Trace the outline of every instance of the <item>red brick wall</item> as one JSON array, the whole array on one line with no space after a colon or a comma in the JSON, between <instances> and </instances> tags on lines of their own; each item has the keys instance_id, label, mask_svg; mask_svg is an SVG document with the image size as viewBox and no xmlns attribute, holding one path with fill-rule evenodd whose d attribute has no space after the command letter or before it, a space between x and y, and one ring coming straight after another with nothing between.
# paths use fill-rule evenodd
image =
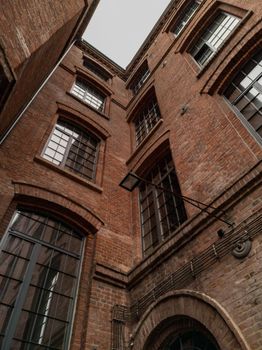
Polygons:
<instances>
[{"instance_id":1,"label":"red brick wall","mask_svg":"<svg viewBox=\"0 0 262 350\"><path fill-rule=\"evenodd\" d=\"M169 144L183 194L187 196L223 209L236 226L246 227L252 215L257 217L261 209L261 146L245 127L220 94L218 88L232 77L231 59L238 56L241 48L253 52L256 44L249 41L261 29L257 23L262 14L256 0L251 0L247 7L253 12L207 67L201 73L187 51L186 46L194 26L198 26L212 1L205 1L199 12L179 38L175 39L168 31L161 31L139 62L146 57L152 74L137 96L133 97L125 87L125 83L107 63L112 76L108 83L104 83L83 67L83 53L78 47L74 47L22 118L0 149L0 184L1 188L0 217L4 217L2 234L8 222L8 216L14 209L17 200L38 203L36 207L43 205L51 210L66 207L63 216L79 224L88 232L92 231L87 239L72 340L72 349L110 350L112 331L112 307L116 304L128 306L147 293L165 278L218 241L217 230L222 228L229 233L229 228L219 220L212 219L192 206L186 205L189 220L168 240L161 245L150 257L144 259L141 249L141 234L137 190L131 194L119 187L120 182L129 170L144 170L156 157L155 151ZM261 237L257 234L253 241L251 253L243 260L238 260L228 254L200 274L194 282L189 282L186 288L208 295L227 311L252 349L262 349L259 331L261 310L260 253ZM71 117L99 135L101 142L97 173L97 180L94 184L71 175L42 159L41 152L56 121L58 110L71 113ZM142 147L135 149L133 120L127 122L127 116L131 115L134 107L151 86L154 86L161 113L162 122L145 140ZM106 113L98 113L72 96L70 90L79 68L87 78L108 92ZM134 321L125 325L126 341L140 323ZM241 1L226 1L238 7L245 7ZM142 344L146 339L140 339L137 343Z\"/></svg>"}]
</instances>

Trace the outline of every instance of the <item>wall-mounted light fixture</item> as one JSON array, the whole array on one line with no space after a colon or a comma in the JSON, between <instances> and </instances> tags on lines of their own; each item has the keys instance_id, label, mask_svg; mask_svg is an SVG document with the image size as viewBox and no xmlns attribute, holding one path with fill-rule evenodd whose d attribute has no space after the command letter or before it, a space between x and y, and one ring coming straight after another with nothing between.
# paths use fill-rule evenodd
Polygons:
<instances>
[{"instance_id":1,"label":"wall-mounted light fixture","mask_svg":"<svg viewBox=\"0 0 262 350\"><path fill-rule=\"evenodd\" d=\"M182 199L186 202L197 208L202 212L204 212L231 227L235 224L227 220L223 219L212 212L209 211L209 209L218 210L218 208L211 206L189 197L176 193L173 191L166 189L163 187L155 184L139 176L132 171L130 171L119 184L121 187L131 192L132 191L142 182L149 184L153 186L157 189L168 193L171 193L172 195ZM223 215L225 215L224 211L223 211L219 209L219 210L222 214Z\"/></svg>"}]
</instances>

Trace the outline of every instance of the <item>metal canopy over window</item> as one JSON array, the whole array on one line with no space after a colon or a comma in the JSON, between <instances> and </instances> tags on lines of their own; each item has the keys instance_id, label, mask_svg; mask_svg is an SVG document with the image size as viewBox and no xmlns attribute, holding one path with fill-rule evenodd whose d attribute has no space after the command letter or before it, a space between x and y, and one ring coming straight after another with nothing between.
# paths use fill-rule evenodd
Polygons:
<instances>
[{"instance_id":1,"label":"metal canopy over window","mask_svg":"<svg viewBox=\"0 0 262 350\"><path fill-rule=\"evenodd\" d=\"M141 143L141 142L151 130L160 118L160 112L157 101L155 96L153 96L146 101L138 112L136 117L134 121L135 126L136 138L137 145Z\"/></svg>"},{"instance_id":2,"label":"metal canopy over window","mask_svg":"<svg viewBox=\"0 0 262 350\"><path fill-rule=\"evenodd\" d=\"M165 158L158 162L146 177L146 180L160 186L171 192L167 192L157 188L145 182L140 184L140 195L141 217L143 244L143 248L145 255L149 254L153 249L157 245L164 240L184 222L187 218L186 212L182 198L174 195L176 193L181 196L180 188L171 155L169 153Z\"/></svg>"},{"instance_id":3,"label":"metal canopy over window","mask_svg":"<svg viewBox=\"0 0 262 350\"><path fill-rule=\"evenodd\" d=\"M0 344L1 350L20 349L42 349L63 350L68 349L73 317L83 246L83 237L69 227L51 217L24 211L16 211L7 233L3 237L0 247Z\"/></svg>"},{"instance_id":4,"label":"metal canopy over window","mask_svg":"<svg viewBox=\"0 0 262 350\"><path fill-rule=\"evenodd\" d=\"M202 66L210 60L211 58L239 23L240 19L230 14L220 12L209 27L206 29L200 38L194 46L190 52L199 65Z\"/></svg>"},{"instance_id":5,"label":"metal canopy over window","mask_svg":"<svg viewBox=\"0 0 262 350\"><path fill-rule=\"evenodd\" d=\"M224 95L237 110L243 115L245 119L248 123L256 132L262 138L262 50L258 51L246 65L241 69L225 91Z\"/></svg>"},{"instance_id":6,"label":"metal canopy over window","mask_svg":"<svg viewBox=\"0 0 262 350\"><path fill-rule=\"evenodd\" d=\"M187 7L185 9L181 17L177 20L175 25L172 29L172 33L173 32L175 36L178 36L182 31L189 21L194 15L196 11L200 4L199 1L191 1Z\"/></svg>"},{"instance_id":7,"label":"metal canopy over window","mask_svg":"<svg viewBox=\"0 0 262 350\"><path fill-rule=\"evenodd\" d=\"M56 125L45 149L43 155L44 158L61 167L69 170L80 175L92 181L95 177L95 173L97 160L99 141L97 138L92 135L65 121L59 120Z\"/></svg>"},{"instance_id":8,"label":"metal canopy over window","mask_svg":"<svg viewBox=\"0 0 262 350\"><path fill-rule=\"evenodd\" d=\"M100 111L104 111L105 96L101 93L95 88L90 85L84 80L78 78L75 82L72 88L71 93L73 94L94 108Z\"/></svg>"}]
</instances>

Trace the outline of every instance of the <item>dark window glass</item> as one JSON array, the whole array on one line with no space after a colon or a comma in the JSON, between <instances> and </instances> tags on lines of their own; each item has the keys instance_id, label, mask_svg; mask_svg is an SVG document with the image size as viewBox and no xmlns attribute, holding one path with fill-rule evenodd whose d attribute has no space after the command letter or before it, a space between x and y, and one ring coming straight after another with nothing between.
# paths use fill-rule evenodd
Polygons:
<instances>
[{"instance_id":1,"label":"dark window glass","mask_svg":"<svg viewBox=\"0 0 262 350\"><path fill-rule=\"evenodd\" d=\"M29 212L17 211L0 247L0 333L2 344L0 348L4 350L15 349L68 349L68 339L72 324L73 312L83 244L83 238L71 228L52 218ZM77 240L77 245L71 244Z\"/></svg>"},{"instance_id":2,"label":"dark window glass","mask_svg":"<svg viewBox=\"0 0 262 350\"><path fill-rule=\"evenodd\" d=\"M148 66L147 61L145 61L138 70L135 75L130 84L130 89L134 92L132 93L137 94L148 78L150 74L150 71Z\"/></svg>"},{"instance_id":3,"label":"dark window glass","mask_svg":"<svg viewBox=\"0 0 262 350\"><path fill-rule=\"evenodd\" d=\"M6 73L1 63L0 64L0 111L1 111L8 96L14 83L14 80L11 72L9 72L9 77ZM1 51L0 53L1 55Z\"/></svg>"},{"instance_id":4,"label":"dark window glass","mask_svg":"<svg viewBox=\"0 0 262 350\"><path fill-rule=\"evenodd\" d=\"M59 166L78 174L90 180L94 180L95 176L96 165L98 152L99 140L92 135L67 122L61 121L59 120L56 125L45 149L43 155L44 158Z\"/></svg>"},{"instance_id":5,"label":"dark window glass","mask_svg":"<svg viewBox=\"0 0 262 350\"><path fill-rule=\"evenodd\" d=\"M141 142L146 136L154 126L160 118L160 112L156 98L154 96L150 98L149 98L143 105L138 112L137 115L134 120L136 136L136 140L137 144L140 144Z\"/></svg>"},{"instance_id":6,"label":"dark window glass","mask_svg":"<svg viewBox=\"0 0 262 350\"><path fill-rule=\"evenodd\" d=\"M202 333L198 331L188 331L183 333L176 337L172 344L166 347L165 350L219 350L217 346L214 342Z\"/></svg>"},{"instance_id":7,"label":"dark window glass","mask_svg":"<svg viewBox=\"0 0 262 350\"><path fill-rule=\"evenodd\" d=\"M193 47L190 52L191 54L201 67L208 61L216 52L226 39L231 33L235 28L239 22L240 19L230 14L221 12L217 16L213 21L211 25L203 32L200 38Z\"/></svg>"},{"instance_id":8,"label":"dark window glass","mask_svg":"<svg viewBox=\"0 0 262 350\"><path fill-rule=\"evenodd\" d=\"M144 182L140 187L140 199L143 247L145 255L149 254L153 249L157 245L164 240L184 222L187 218L183 200L179 197L174 195L173 192L181 197L181 193L178 180L170 153L165 158L158 162L146 177L146 180L160 186L170 192L167 192L156 188L150 184Z\"/></svg>"},{"instance_id":9,"label":"dark window glass","mask_svg":"<svg viewBox=\"0 0 262 350\"><path fill-rule=\"evenodd\" d=\"M96 75L100 78L105 81L108 81L110 77L110 74L100 66L98 64L91 60L87 58L85 58L84 61L84 66L87 68Z\"/></svg>"},{"instance_id":10,"label":"dark window glass","mask_svg":"<svg viewBox=\"0 0 262 350\"><path fill-rule=\"evenodd\" d=\"M260 137L262 137L262 49L252 57L252 58L238 73L225 91L224 95L230 102L244 117Z\"/></svg>"},{"instance_id":11,"label":"dark window glass","mask_svg":"<svg viewBox=\"0 0 262 350\"><path fill-rule=\"evenodd\" d=\"M100 111L103 111L104 109L105 100L105 96L97 90L97 89L90 85L84 80L78 78L75 82L70 92L94 108Z\"/></svg>"},{"instance_id":12,"label":"dark window glass","mask_svg":"<svg viewBox=\"0 0 262 350\"><path fill-rule=\"evenodd\" d=\"M193 16L199 6L199 2L197 1L191 1L188 6L187 6L183 12L182 16L177 20L175 25L172 29L172 32L177 36L180 34L189 21Z\"/></svg>"}]
</instances>

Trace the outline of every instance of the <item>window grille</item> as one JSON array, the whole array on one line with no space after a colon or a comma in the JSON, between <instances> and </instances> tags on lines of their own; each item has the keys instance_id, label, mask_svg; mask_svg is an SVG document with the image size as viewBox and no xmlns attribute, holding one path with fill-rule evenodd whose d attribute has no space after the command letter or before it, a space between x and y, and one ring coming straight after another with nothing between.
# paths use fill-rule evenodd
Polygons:
<instances>
[{"instance_id":1,"label":"window grille","mask_svg":"<svg viewBox=\"0 0 262 350\"><path fill-rule=\"evenodd\" d=\"M53 163L59 166L90 180L94 180L98 153L99 140L93 136L73 125L67 122L60 120L59 119L44 151L43 157Z\"/></svg>"},{"instance_id":2,"label":"window grille","mask_svg":"<svg viewBox=\"0 0 262 350\"><path fill-rule=\"evenodd\" d=\"M195 1L193 1L189 3L189 4L185 9L182 15L178 20L172 30L175 36L178 36L182 31L189 21L194 15L196 11L199 6L199 2Z\"/></svg>"},{"instance_id":3,"label":"window grille","mask_svg":"<svg viewBox=\"0 0 262 350\"><path fill-rule=\"evenodd\" d=\"M245 119L248 123L256 132L262 138L262 49L251 58L237 74L233 80L225 91L224 95L237 110L243 115Z\"/></svg>"},{"instance_id":4,"label":"window grille","mask_svg":"<svg viewBox=\"0 0 262 350\"><path fill-rule=\"evenodd\" d=\"M138 114L135 119L134 122L135 126L136 138L137 145L141 143L141 142L151 130L160 118L161 118L159 109L158 104L155 97L152 97L146 102L138 112Z\"/></svg>"},{"instance_id":5,"label":"window grille","mask_svg":"<svg viewBox=\"0 0 262 350\"><path fill-rule=\"evenodd\" d=\"M140 197L141 217L143 244L144 255L148 255L159 243L163 241L184 222L187 218L183 200L169 192L158 189L147 183L142 183L140 186ZM180 187L173 163L171 154L168 154L165 158L158 162L146 177L146 180L164 188L169 191L181 195Z\"/></svg>"},{"instance_id":6,"label":"window grille","mask_svg":"<svg viewBox=\"0 0 262 350\"><path fill-rule=\"evenodd\" d=\"M81 79L77 79L74 84L72 88L71 93L73 94L97 110L102 111L104 110L105 98L98 90L89 85L85 81Z\"/></svg>"},{"instance_id":7,"label":"window grille","mask_svg":"<svg viewBox=\"0 0 262 350\"><path fill-rule=\"evenodd\" d=\"M217 16L212 23L204 32L200 38L194 46L191 51L191 53L194 58L199 65L202 66L210 60L212 56L216 53L219 48L235 28L239 22L240 19L230 14L221 12Z\"/></svg>"},{"instance_id":8,"label":"window grille","mask_svg":"<svg viewBox=\"0 0 262 350\"><path fill-rule=\"evenodd\" d=\"M134 94L136 95L144 84L148 78L150 74L150 71L146 61L142 64L142 65L138 70L135 75L130 85L130 87Z\"/></svg>"},{"instance_id":9,"label":"window grille","mask_svg":"<svg viewBox=\"0 0 262 350\"><path fill-rule=\"evenodd\" d=\"M71 332L81 260L84 238L70 227L51 217L24 211L17 211L14 216L9 228L1 242L0 249L0 312L1 316L0 325L0 346L1 350L18 349L39 349L64 350L69 348L69 337Z\"/></svg>"}]
</instances>

